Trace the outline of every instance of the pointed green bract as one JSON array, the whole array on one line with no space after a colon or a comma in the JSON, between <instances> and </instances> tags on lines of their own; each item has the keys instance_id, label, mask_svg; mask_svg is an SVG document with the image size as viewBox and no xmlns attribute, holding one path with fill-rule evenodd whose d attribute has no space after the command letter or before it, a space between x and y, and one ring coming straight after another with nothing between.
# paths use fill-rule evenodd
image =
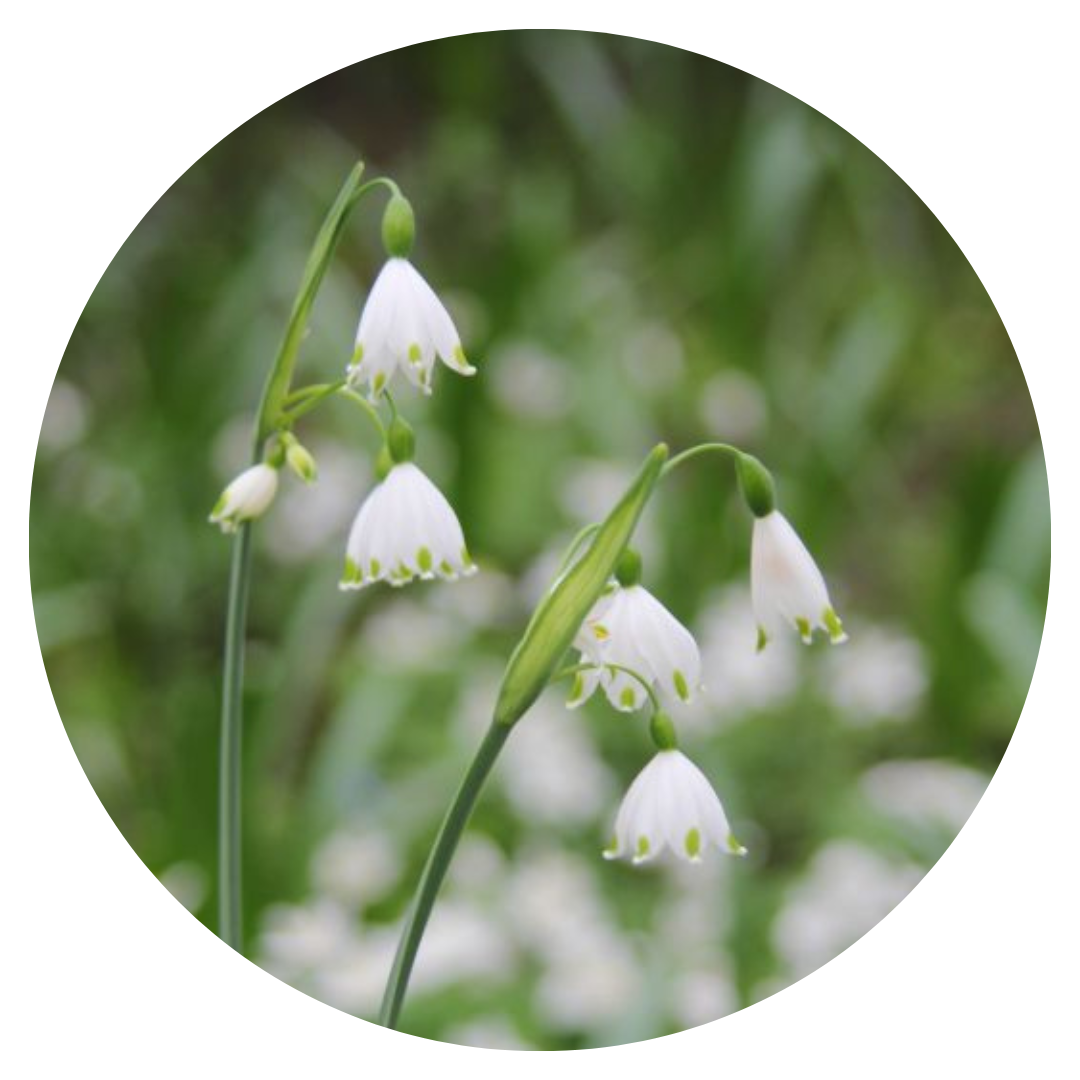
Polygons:
<instances>
[{"instance_id":1,"label":"pointed green bract","mask_svg":"<svg viewBox=\"0 0 1080 1080\"><path fill-rule=\"evenodd\" d=\"M495 707L495 721L503 725L513 725L533 703L547 684L586 616L602 592L654 488L669 452L665 444L658 444L647 457L638 475L596 532L588 548L571 568L558 578L536 609L522 638L508 662Z\"/></svg>"}]
</instances>

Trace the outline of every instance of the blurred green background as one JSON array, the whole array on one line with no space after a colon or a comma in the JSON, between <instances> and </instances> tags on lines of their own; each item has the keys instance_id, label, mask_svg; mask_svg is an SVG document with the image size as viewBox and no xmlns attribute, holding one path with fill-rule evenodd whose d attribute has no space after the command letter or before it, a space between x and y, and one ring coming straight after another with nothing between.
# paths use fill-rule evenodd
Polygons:
<instances>
[{"instance_id":1,"label":"blurred green background","mask_svg":"<svg viewBox=\"0 0 1080 1080\"><path fill-rule=\"evenodd\" d=\"M316 488L290 483L257 531L246 698L245 901L249 956L295 986L357 1016L374 1015L403 910L436 825L488 717L499 673L563 544L581 524L603 513L652 443L724 438L747 446L775 468L784 507L821 563L852 640L840 649L781 642L757 657L747 594L749 522L722 462L705 459L677 474L650 507L639 534L649 588L698 635L709 695L681 721L683 747L715 782L749 859L638 870L599 859L621 792L651 754L643 720L613 713L601 699L571 714L553 689L512 738L462 848L422 950L403 1025L414 1034L487 1046L568 1049L644 1039L708 1021L777 991L842 951L898 903L954 839L1002 757L1024 701L1040 641L1049 575L1049 504L1038 430L1024 380L1004 328L973 270L931 212L880 159L813 109L738 70L651 42L574 32L522 31L460 37L405 49L335 73L268 108L207 153L151 209L102 277L66 350L42 429L31 504L31 567L38 631L58 710L93 786L131 847L196 916L213 927L218 702L228 542L205 520L222 484L246 462L249 422L312 236L354 160L398 180L418 211L417 265L452 309L479 377L464 381L441 368L431 401L400 391L419 434L418 462L452 499L483 573L464 582L338 593L348 523L371 484L372 437L355 410L332 402L299 429L322 467ZM380 195L361 205L321 293L300 362L303 382L337 377L348 358L363 296L380 265Z\"/></svg>"}]
</instances>

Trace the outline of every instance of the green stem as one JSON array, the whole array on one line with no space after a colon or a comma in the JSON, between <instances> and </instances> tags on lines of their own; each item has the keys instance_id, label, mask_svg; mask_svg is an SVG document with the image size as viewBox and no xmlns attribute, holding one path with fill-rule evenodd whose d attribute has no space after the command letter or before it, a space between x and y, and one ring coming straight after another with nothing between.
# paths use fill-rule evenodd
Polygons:
<instances>
[{"instance_id":1,"label":"green stem","mask_svg":"<svg viewBox=\"0 0 1080 1080\"><path fill-rule=\"evenodd\" d=\"M387 435L386 428L375 406L361 394L347 387L342 387L337 392L339 396L350 401L362 409L376 427L384 443Z\"/></svg>"},{"instance_id":2,"label":"green stem","mask_svg":"<svg viewBox=\"0 0 1080 1080\"><path fill-rule=\"evenodd\" d=\"M241 854L241 816L243 655L251 574L251 523L240 527L233 544L225 629L219 770L218 870L219 936L238 951L242 951ZM280 428L301 343L317 293L343 233L348 216L363 193L375 184L360 185L364 164L358 162L349 175L324 220L307 259L282 341L264 386L253 429L252 461L260 462L265 441Z\"/></svg>"},{"instance_id":3,"label":"green stem","mask_svg":"<svg viewBox=\"0 0 1080 1080\"><path fill-rule=\"evenodd\" d=\"M379 1015L379 1023L386 1028L396 1028L413 965L429 917L441 885L484 782L512 729L509 725L492 722L462 782L442 824L422 874L414 902L407 919L387 984Z\"/></svg>"},{"instance_id":4,"label":"green stem","mask_svg":"<svg viewBox=\"0 0 1080 1080\"><path fill-rule=\"evenodd\" d=\"M730 444L718 442L700 444L682 452L673 457L666 463L661 472L661 478L667 475L680 465L696 457L706 453L720 453L730 455L737 461L743 454L740 449Z\"/></svg>"},{"instance_id":5,"label":"green stem","mask_svg":"<svg viewBox=\"0 0 1080 1080\"><path fill-rule=\"evenodd\" d=\"M239 529L233 541L226 619L223 690L220 739L218 885L219 936L237 952L243 951L241 892L241 771L243 660L246 617L251 574L251 523L245 523Z\"/></svg>"}]
</instances>

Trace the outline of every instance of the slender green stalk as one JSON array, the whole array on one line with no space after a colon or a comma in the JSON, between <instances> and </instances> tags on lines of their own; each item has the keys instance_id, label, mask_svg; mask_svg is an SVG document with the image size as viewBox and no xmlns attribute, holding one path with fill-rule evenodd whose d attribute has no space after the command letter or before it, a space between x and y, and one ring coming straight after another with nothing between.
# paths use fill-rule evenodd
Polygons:
<instances>
[{"instance_id":1,"label":"slender green stalk","mask_svg":"<svg viewBox=\"0 0 1080 1080\"><path fill-rule=\"evenodd\" d=\"M425 866L399 944L380 1010L378 1023L389 1028L396 1028L415 958L437 895L484 782L512 729L509 725L492 722L447 812Z\"/></svg>"},{"instance_id":2,"label":"slender green stalk","mask_svg":"<svg viewBox=\"0 0 1080 1080\"><path fill-rule=\"evenodd\" d=\"M251 572L252 525L247 522L240 527L233 543L225 630L219 772L218 873L219 936L234 948L242 952L241 818L243 656ZM265 383L253 430L252 461L259 462L267 439L291 422L285 409L299 350L317 293L344 230L348 216L365 191L373 189L375 182L362 185L363 163L358 163L349 175L324 220L307 259L283 338ZM300 397L297 408L306 412L307 395Z\"/></svg>"},{"instance_id":3,"label":"slender green stalk","mask_svg":"<svg viewBox=\"0 0 1080 1080\"><path fill-rule=\"evenodd\" d=\"M246 522L239 529L233 541L226 620L223 689L220 736L218 880L219 936L236 951L243 952L241 892L241 769L243 669L246 616L251 575L251 524Z\"/></svg>"}]
</instances>

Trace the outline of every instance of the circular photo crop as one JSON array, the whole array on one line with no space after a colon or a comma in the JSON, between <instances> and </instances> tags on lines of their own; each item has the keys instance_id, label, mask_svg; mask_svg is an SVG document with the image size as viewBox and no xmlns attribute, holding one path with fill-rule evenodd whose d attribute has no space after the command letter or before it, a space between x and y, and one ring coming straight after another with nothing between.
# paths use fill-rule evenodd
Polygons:
<instances>
[{"instance_id":1,"label":"circular photo crop","mask_svg":"<svg viewBox=\"0 0 1080 1080\"><path fill-rule=\"evenodd\" d=\"M1010 339L976 273L931 211L875 154L812 108L740 70L647 40L536 29L473 35L420 44L335 72L267 108L206 153L151 208L101 277L65 352L42 425L31 503L31 572L39 640L59 713L92 786L130 846L190 914L275 977L344 1012L425 1038L492 1048L562 1050L641 1041L706 1023L772 995L833 959L902 902L957 836L1001 761L1028 690L1042 634L1051 559L1047 480L1035 415Z\"/></svg>"}]
</instances>

